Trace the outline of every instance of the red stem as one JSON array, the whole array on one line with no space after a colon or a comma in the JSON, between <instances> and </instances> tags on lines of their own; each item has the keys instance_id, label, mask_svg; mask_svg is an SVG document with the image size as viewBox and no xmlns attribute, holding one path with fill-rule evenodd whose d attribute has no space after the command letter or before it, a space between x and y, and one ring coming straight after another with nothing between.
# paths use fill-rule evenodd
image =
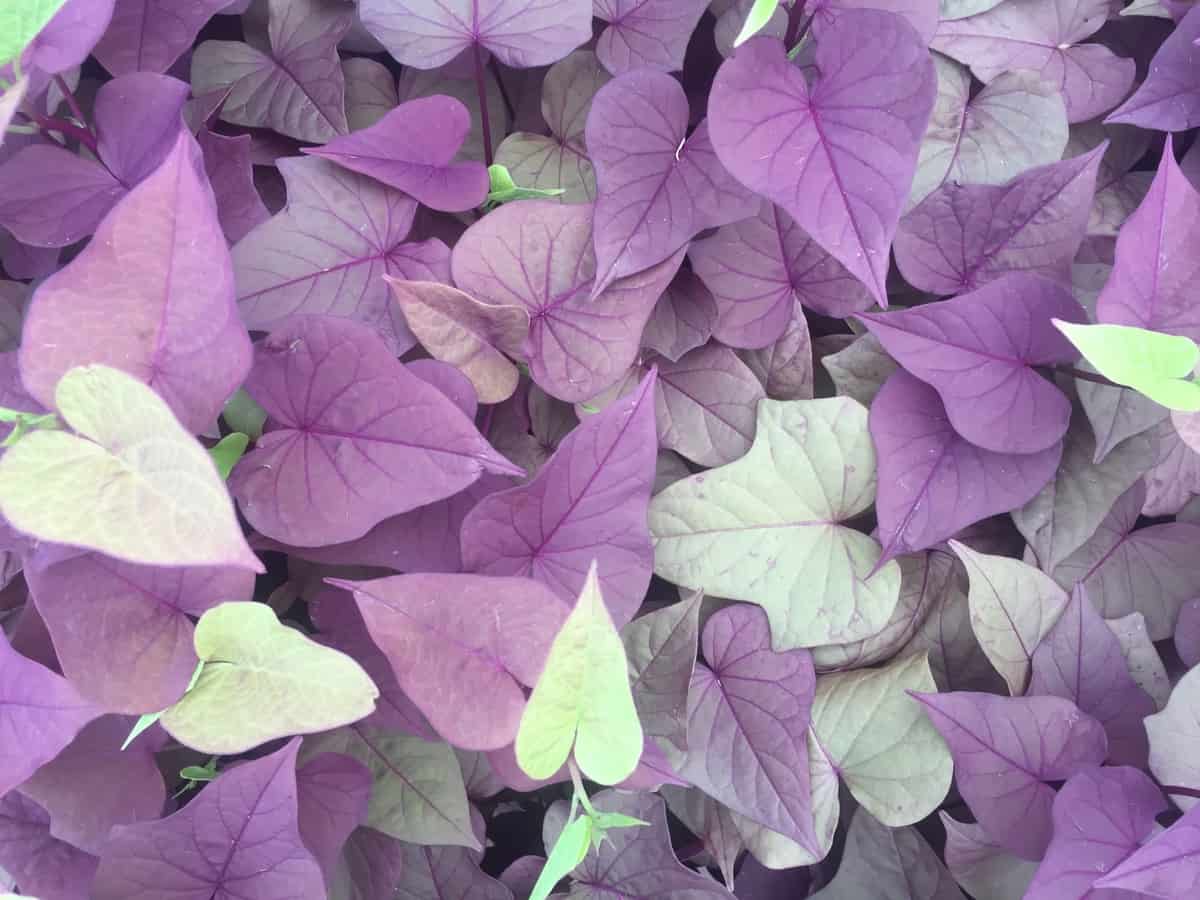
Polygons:
<instances>
[{"instance_id":1,"label":"red stem","mask_svg":"<svg viewBox=\"0 0 1200 900\"><path fill-rule=\"evenodd\" d=\"M95 154L97 150L97 143L95 137L90 131L63 120L51 117L43 116L35 112L28 113L33 121L44 131L55 131L77 140Z\"/></svg>"},{"instance_id":2,"label":"red stem","mask_svg":"<svg viewBox=\"0 0 1200 900\"><path fill-rule=\"evenodd\" d=\"M795 48L807 33L812 17L803 15L807 0L794 0L793 4L788 16L788 23L785 35L785 47L790 51Z\"/></svg>"},{"instance_id":3,"label":"red stem","mask_svg":"<svg viewBox=\"0 0 1200 900\"><path fill-rule=\"evenodd\" d=\"M75 96L61 75L54 75L55 82L75 117L89 133L95 138L95 134L83 113Z\"/></svg>"},{"instance_id":4,"label":"red stem","mask_svg":"<svg viewBox=\"0 0 1200 900\"><path fill-rule=\"evenodd\" d=\"M482 49L479 43L475 42L473 47L475 78L479 100L484 150L485 164L490 167L493 163L493 155L489 115L482 55Z\"/></svg>"},{"instance_id":5,"label":"red stem","mask_svg":"<svg viewBox=\"0 0 1200 900\"><path fill-rule=\"evenodd\" d=\"M1200 789L1189 788L1181 786L1169 785L1162 785L1162 790L1169 795L1181 796L1200 799Z\"/></svg>"},{"instance_id":6,"label":"red stem","mask_svg":"<svg viewBox=\"0 0 1200 900\"><path fill-rule=\"evenodd\" d=\"M1122 388L1123 386L1112 381L1098 374L1092 373L1067 365L1060 365L1056 367L1057 371L1061 372L1075 378L1115 388Z\"/></svg>"}]
</instances>

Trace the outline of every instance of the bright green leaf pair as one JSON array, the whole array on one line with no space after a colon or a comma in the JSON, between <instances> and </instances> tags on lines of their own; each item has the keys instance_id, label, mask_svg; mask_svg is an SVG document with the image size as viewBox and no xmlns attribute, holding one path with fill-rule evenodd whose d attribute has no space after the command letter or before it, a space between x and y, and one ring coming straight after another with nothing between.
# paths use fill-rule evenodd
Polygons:
<instances>
[{"instance_id":1,"label":"bright green leaf pair","mask_svg":"<svg viewBox=\"0 0 1200 900\"><path fill-rule=\"evenodd\" d=\"M578 600L553 642L544 667L523 714L515 742L516 762L529 777L541 780L551 778L567 761L572 749L581 770L589 779L610 786L630 777L643 752L643 734L633 700L624 645L603 600L598 581L596 564L594 560Z\"/></svg>"},{"instance_id":2,"label":"bright green leaf pair","mask_svg":"<svg viewBox=\"0 0 1200 900\"><path fill-rule=\"evenodd\" d=\"M513 201L525 199L553 198L563 194L564 189L540 189L519 187L515 184L506 166L497 164L489 166L490 189L486 201L486 205L497 205Z\"/></svg>"},{"instance_id":3,"label":"bright green leaf pair","mask_svg":"<svg viewBox=\"0 0 1200 900\"><path fill-rule=\"evenodd\" d=\"M67 0L3 0L0 4L0 66L6 65L19 58L25 49L50 21Z\"/></svg>"},{"instance_id":4,"label":"bright green leaf pair","mask_svg":"<svg viewBox=\"0 0 1200 900\"><path fill-rule=\"evenodd\" d=\"M1159 333L1134 327L1108 324L1080 325L1053 319L1055 325L1074 345L1101 375L1116 383L1133 389L1169 409L1190 412L1200 410L1200 384L1189 378L1200 361L1200 348L1190 338Z\"/></svg>"}]
</instances>

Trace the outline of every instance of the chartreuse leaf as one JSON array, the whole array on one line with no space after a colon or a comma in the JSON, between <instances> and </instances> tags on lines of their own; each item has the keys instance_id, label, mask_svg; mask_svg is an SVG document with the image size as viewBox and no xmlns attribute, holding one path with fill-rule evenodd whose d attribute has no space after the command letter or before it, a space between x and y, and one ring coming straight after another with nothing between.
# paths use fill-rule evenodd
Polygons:
<instances>
[{"instance_id":1,"label":"chartreuse leaf","mask_svg":"<svg viewBox=\"0 0 1200 900\"><path fill-rule=\"evenodd\" d=\"M506 167L497 163L488 167L488 171L490 182L490 189L486 199L486 204L492 204L496 205L516 200L529 199L550 198L564 194L564 189L544 189L520 187L515 183Z\"/></svg>"},{"instance_id":2,"label":"chartreuse leaf","mask_svg":"<svg viewBox=\"0 0 1200 900\"><path fill-rule=\"evenodd\" d=\"M769 22L779 5L779 0L755 0L745 20L742 28L734 40L733 47L738 47L762 30Z\"/></svg>"},{"instance_id":3,"label":"chartreuse leaf","mask_svg":"<svg viewBox=\"0 0 1200 900\"><path fill-rule=\"evenodd\" d=\"M1132 388L1165 407L1182 411L1200 411L1200 385L1189 378L1200 359L1200 348L1188 337L1164 334L1130 326L1105 324L1081 325L1054 319L1054 324L1095 368L1101 375L1118 384Z\"/></svg>"},{"instance_id":4,"label":"chartreuse leaf","mask_svg":"<svg viewBox=\"0 0 1200 900\"><path fill-rule=\"evenodd\" d=\"M643 749L643 734L632 697L624 646L601 596L596 564L593 560L576 605L555 638L541 675L524 710L515 743L516 759L521 769L532 779L547 779L556 773L567 760L574 745L575 757L583 773L596 782L610 786L624 780L635 770Z\"/></svg>"},{"instance_id":5,"label":"chartreuse leaf","mask_svg":"<svg viewBox=\"0 0 1200 900\"><path fill-rule=\"evenodd\" d=\"M214 446L210 448L209 452L217 466L222 478L227 479L233 468L244 453L249 443L249 438L245 433L235 432L224 437Z\"/></svg>"},{"instance_id":6,"label":"chartreuse leaf","mask_svg":"<svg viewBox=\"0 0 1200 900\"><path fill-rule=\"evenodd\" d=\"M315 643L296 630L279 623L269 605L233 601L212 608L203 615L195 628L194 647L204 666L193 689L162 715L162 726L179 741L202 752L225 755L240 753L279 737L325 731L360 719L373 712L378 689L356 661L340 652Z\"/></svg>"},{"instance_id":7,"label":"chartreuse leaf","mask_svg":"<svg viewBox=\"0 0 1200 900\"><path fill-rule=\"evenodd\" d=\"M23 436L0 460L0 511L15 529L47 542L68 544L99 551L121 560L149 565L222 565L262 572L263 567L246 543L227 490L205 448L180 424L164 400L152 389L125 372L101 364L73 368L62 377L55 388L55 404L62 419L75 433L41 429Z\"/></svg>"},{"instance_id":8,"label":"chartreuse leaf","mask_svg":"<svg viewBox=\"0 0 1200 900\"><path fill-rule=\"evenodd\" d=\"M67 0L6 0L0 7L0 65L5 65L18 58L27 46L49 22L64 4Z\"/></svg>"},{"instance_id":9,"label":"chartreuse leaf","mask_svg":"<svg viewBox=\"0 0 1200 900\"><path fill-rule=\"evenodd\" d=\"M594 823L590 816L584 814L571 822L563 829L548 856L545 864L529 896L529 900L545 900L558 882L576 868L585 858L590 847Z\"/></svg>"}]
</instances>

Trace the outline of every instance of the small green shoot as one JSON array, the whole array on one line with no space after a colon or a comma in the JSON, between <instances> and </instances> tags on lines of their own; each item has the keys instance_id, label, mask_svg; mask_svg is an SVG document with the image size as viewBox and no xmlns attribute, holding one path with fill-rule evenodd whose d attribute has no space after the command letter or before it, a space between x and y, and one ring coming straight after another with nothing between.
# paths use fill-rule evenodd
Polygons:
<instances>
[{"instance_id":1,"label":"small green shoot","mask_svg":"<svg viewBox=\"0 0 1200 900\"><path fill-rule=\"evenodd\" d=\"M140 735L158 721L167 710L166 709L150 714L142 714L134 725L121 747L121 751L126 750L132 743ZM185 691L185 695L195 687L205 663L201 661L196 667Z\"/></svg>"},{"instance_id":2,"label":"small green shoot","mask_svg":"<svg viewBox=\"0 0 1200 900\"><path fill-rule=\"evenodd\" d=\"M742 28L735 39L733 44L735 48L740 46L763 29L767 25L779 6L779 0L755 0L745 20Z\"/></svg>"},{"instance_id":3,"label":"small green shoot","mask_svg":"<svg viewBox=\"0 0 1200 900\"><path fill-rule=\"evenodd\" d=\"M564 194L564 189L541 189L520 187L515 183L506 167L498 164L489 166L488 171L490 179L490 190L485 203L485 207L489 208L508 202L525 199L538 199L551 198Z\"/></svg>"},{"instance_id":4,"label":"small green shoot","mask_svg":"<svg viewBox=\"0 0 1200 900\"><path fill-rule=\"evenodd\" d=\"M216 445L208 450L217 466L222 478L227 480L233 468L245 452L249 444L249 438L246 434L239 432L234 432L221 439Z\"/></svg>"},{"instance_id":5,"label":"small green shoot","mask_svg":"<svg viewBox=\"0 0 1200 900\"><path fill-rule=\"evenodd\" d=\"M29 413L0 407L0 422L12 423L14 427L8 436L0 443L0 447L7 447L13 445L25 435L33 431L47 429L56 429L60 427L57 416L53 413Z\"/></svg>"},{"instance_id":6,"label":"small green shoot","mask_svg":"<svg viewBox=\"0 0 1200 900\"><path fill-rule=\"evenodd\" d=\"M234 393L226 403L221 415L232 431L244 434L252 441L257 441L262 435L267 413L243 388Z\"/></svg>"},{"instance_id":7,"label":"small green shoot","mask_svg":"<svg viewBox=\"0 0 1200 900\"><path fill-rule=\"evenodd\" d=\"M180 770L179 775L186 781L177 792L171 798L176 799L201 784L214 780L217 776L217 757L210 758L204 766L187 766Z\"/></svg>"}]
</instances>

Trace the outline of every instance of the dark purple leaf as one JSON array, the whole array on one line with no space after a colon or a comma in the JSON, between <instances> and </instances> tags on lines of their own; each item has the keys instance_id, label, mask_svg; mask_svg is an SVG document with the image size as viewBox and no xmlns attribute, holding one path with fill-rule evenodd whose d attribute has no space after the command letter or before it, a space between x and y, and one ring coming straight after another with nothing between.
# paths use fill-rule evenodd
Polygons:
<instances>
[{"instance_id":1,"label":"dark purple leaf","mask_svg":"<svg viewBox=\"0 0 1200 900\"><path fill-rule=\"evenodd\" d=\"M717 319L718 309L711 292L691 271L681 270L658 300L646 324L642 337L642 345L675 362L688 352L707 343L712 334Z\"/></svg>"},{"instance_id":2,"label":"dark purple leaf","mask_svg":"<svg viewBox=\"0 0 1200 900\"><path fill-rule=\"evenodd\" d=\"M239 241L249 232L269 219L270 215L254 184L251 160L251 138L248 134L232 137L222 136L205 128L199 132L198 140L204 155L205 169L213 189L222 230L230 244Z\"/></svg>"},{"instance_id":3,"label":"dark purple leaf","mask_svg":"<svg viewBox=\"0 0 1200 900\"><path fill-rule=\"evenodd\" d=\"M963 528L992 515L1004 513L1024 504L1053 477L1063 450L1060 442L1033 454L998 453L978 448L955 433L937 391L901 369L890 377L872 403L869 422L878 462L879 482L876 500L880 541L884 548L884 558L931 547L957 534Z\"/></svg>"},{"instance_id":4,"label":"dark purple leaf","mask_svg":"<svg viewBox=\"0 0 1200 900\"><path fill-rule=\"evenodd\" d=\"M689 40L708 4L706 0L593 0L593 10L596 17L609 24L601 33L596 43L596 54L607 70L616 76L639 67L669 72L682 69Z\"/></svg>"},{"instance_id":5,"label":"dark purple leaf","mask_svg":"<svg viewBox=\"0 0 1200 900\"><path fill-rule=\"evenodd\" d=\"M570 608L543 584L524 578L493 578L474 575L409 574L368 581L337 581L337 585L352 591L373 640L387 657L401 689L415 702L441 736L457 747L472 750L496 750L513 743L526 702L522 686L534 686L551 645Z\"/></svg>"},{"instance_id":6,"label":"dark purple leaf","mask_svg":"<svg viewBox=\"0 0 1200 900\"><path fill-rule=\"evenodd\" d=\"M412 196L420 203L433 209L455 212L469 210L482 204L489 190L489 179L486 167L475 161L453 162L469 131L470 115L466 107L452 97L438 95L405 102L389 112L376 124L351 134L337 137L320 148L306 148L305 152L328 159L343 167L365 175Z\"/></svg>"},{"instance_id":7,"label":"dark purple leaf","mask_svg":"<svg viewBox=\"0 0 1200 900\"><path fill-rule=\"evenodd\" d=\"M94 55L111 74L120 75L136 71L165 72L191 46L200 30L212 16L228 5L227 0L196 0L186 3L173 3L168 0L116 0L111 21L94 50Z\"/></svg>"},{"instance_id":8,"label":"dark purple leaf","mask_svg":"<svg viewBox=\"0 0 1200 900\"><path fill-rule=\"evenodd\" d=\"M1035 453L1056 445L1066 433L1071 404L1058 388L1031 367L1074 361L1078 354L1051 322L1052 317L1075 322L1085 321L1083 310L1064 287L1038 276L1015 273L956 298L899 312L859 316L892 356L912 374L934 387L945 405L946 413L957 434L979 447L1001 453Z\"/></svg>"},{"instance_id":9,"label":"dark purple leaf","mask_svg":"<svg viewBox=\"0 0 1200 900\"><path fill-rule=\"evenodd\" d=\"M1021 857L1040 859L1052 835L1051 808L1055 792L1046 782L1064 780L1088 766L1101 764L1107 754L1107 743L1101 723L1082 713L1072 702L1056 697L1002 697L984 693L958 692L946 694L913 694L925 706L930 719L949 745L955 763L956 785L988 837Z\"/></svg>"},{"instance_id":10,"label":"dark purple leaf","mask_svg":"<svg viewBox=\"0 0 1200 900\"><path fill-rule=\"evenodd\" d=\"M502 206L468 229L454 248L452 267L455 285L481 302L498 306L525 306L532 321L526 351L533 380L550 395L571 403L593 398L624 376L637 357L643 328L656 302L682 262L682 249L656 267L618 281L594 299L588 299L597 267L592 247L592 207L537 201L523 201Z\"/></svg>"},{"instance_id":11,"label":"dark purple leaf","mask_svg":"<svg viewBox=\"0 0 1200 900\"><path fill-rule=\"evenodd\" d=\"M326 894L320 866L303 844L298 827L296 756L301 740L294 739L277 752L229 769L208 785L182 810L164 819L116 828L105 848L92 890L92 900L148 900L166 895L183 900L324 900Z\"/></svg>"},{"instance_id":12,"label":"dark purple leaf","mask_svg":"<svg viewBox=\"0 0 1200 900\"><path fill-rule=\"evenodd\" d=\"M414 280L449 281L449 249L438 239L406 244L417 206L409 196L318 159L280 159L279 169L288 185L288 205L281 213L248 234L232 250L238 293L238 304L244 323L253 330L269 330L293 314L326 314L352 319L371 326L383 335L391 349L400 354L415 344L399 311L393 308L382 274Z\"/></svg>"},{"instance_id":13,"label":"dark purple leaf","mask_svg":"<svg viewBox=\"0 0 1200 900\"><path fill-rule=\"evenodd\" d=\"M1104 24L1113 8L1112 0L1007 0L969 17L941 22L931 48L966 63L986 85L1005 72L1020 69L1034 70L1047 82L1059 86L1065 99L1069 122L1082 122L1107 112L1125 97L1134 80L1135 61L1119 57L1102 44L1080 44Z\"/></svg>"},{"instance_id":14,"label":"dark purple leaf","mask_svg":"<svg viewBox=\"0 0 1200 900\"><path fill-rule=\"evenodd\" d=\"M602 293L615 279L641 272L667 259L703 229L723 225L753 214L760 203L727 173L713 149L706 120L688 136L689 102L679 82L664 73L641 69L616 78L596 92L587 121L586 137L588 152L595 169L597 188L593 238L595 247L597 276L590 292L593 298Z\"/></svg>"},{"instance_id":15,"label":"dark purple leaf","mask_svg":"<svg viewBox=\"0 0 1200 900\"><path fill-rule=\"evenodd\" d=\"M714 147L725 166L747 186L782 206L799 225L867 287L880 304L885 306L888 251L915 172L919 147L933 104L936 88L933 67L919 36L906 21L892 14L873 10L847 10L826 26L818 21L816 65L822 75L810 89L802 72L788 61L781 41L759 37L742 46L717 74L710 99Z\"/></svg>"},{"instance_id":16,"label":"dark purple leaf","mask_svg":"<svg viewBox=\"0 0 1200 900\"><path fill-rule=\"evenodd\" d=\"M777 340L789 325L796 301L820 313L838 318L867 309L873 302L868 290L844 266L817 243L780 207L764 201L757 216L726 226L711 237L695 242L688 251L693 268L717 300L718 317L712 331L719 340L734 347L759 348Z\"/></svg>"},{"instance_id":17,"label":"dark purple leaf","mask_svg":"<svg viewBox=\"0 0 1200 900\"><path fill-rule=\"evenodd\" d=\"M119 368L146 382L165 399L182 424L193 433L209 427L249 369L251 347L234 302L233 273L211 190L203 171L200 150L188 132L182 130L162 165L117 205L101 225L94 240L70 264L39 286L29 307L20 352L22 379L34 397L50 407L59 378L73 367L97 362Z\"/></svg>"},{"instance_id":18,"label":"dark purple leaf","mask_svg":"<svg viewBox=\"0 0 1200 900\"><path fill-rule=\"evenodd\" d=\"M1069 284L1070 266L1085 235L1102 147L1082 156L1029 170L1002 186L946 183L905 216L895 237L896 262L907 281L920 290L946 295L975 289L1008 273L1037 273Z\"/></svg>"},{"instance_id":19,"label":"dark purple leaf","mask_svg":"<svg viewBox=\"0 0 1200 900\"><path fill-rule=\"evenodd\" d=\"M83 695L113 712L132 714L157 712L176 702L184 693L198 662L193 645L193 629L189 616L197 617L222 602L248 600L253 596L254 573L237 569L184 567L154 567L121 562L97 553L85 553L27 571L31 592L53 638L64 673Z\"/></svg>"},{"instance_id":20,"label":"dark purple leaf","mask_svg":"<svg viewBox=\"0 0 1200 900\"><path fill-rule=\"evenodd\" d=\"M402 876L402 844L397 840L370 828L360 827L352 833L345 846L330 888L330 896L343 900L395 900L395 889Z\"/></svg>"},{"instance_id":21,"label":"dark purple leaf","mask_svg":"<svg viewBox=\"0 0 1200 900\"><path fill-rule=\"evenodd\" d=\"M50 817L42 808L15 789L0 798L0 865L16 879L25 894L48 900L92 900L90 888L99 861L94 857L52 836L50 832Z\"/></svg>"},{"instance_id":22,"label":"dark purple leaf","mask_svg":"<svg viewBox=\"0 0 1200 900\"><path fill-rule=\"evenodd\" d=\"M388 112L398 105L397 82L392 73L381 63L367 57L353 57L342 61L342 66L345 83L345 105L348 124L352 132L373 126Z\"/></svg>"},{"instance_id":23,"label":"dark purple leaf","mask_svg":"<svg viewBox=\"0 0 1200 900\"><path fill-rule=\"evenodd\" d=\"M535 478L527 484L488 496L465 517L461 532L464 569L490 575L526 575L545 584L567 603L577 598L593 559L597 561L602 595L618 628L632 619L644 597L653 566L653 552L646 519L657 451L651 394L656 378L651 372L634 393L580 424L563 442Z\"/></svg>"},{"instance_id":24,"label":"dark purple leaf","mask_svg":"<svg viewBox=\"0 0 1200 900\"><path fill-rule=\"evenodd\" d=\"M363 24L402 65L423 69L432 69L450 62L467 49L490 51L501 63L518 68L548 65L564 57L591 37L591 0L447 0L431 5L424 0L362 0L360 13Z\"/></svg>"},{"instance_id":25,"label":"dark purple leaf","mask_svg":"<svg viewBox=\"0 0 1200 900\"><path fill-rule=\"evenodd\" d=\"M194 50L191 62L192 86L196 95L227 89L229 93L221 107L221 119L232 124L268 128L301 141L322 143L348 131L344 107L344 81L336 46L352 22L352 11L343 6L315 0L268 0L269 22L269 47L260 48L238 41L205 41Z\"/></svg>"},{"instance_id":26,"label":"dark purple leaf","mask_svg":"<svg viewBox=\"0 0 1200 900\"><path fill-rule=\"evenodd\" d=\"M1200 47L1196 42L1200 37L1200 12L1194 5L1154 54L1147 78L1127 100L1105 120L1170 132L1186 130L1200 124L1200 88L1195 79L1196 68L1200 63Z\"/></svg>"},{"instance_id":27,"label":"dark purple leaf","mask_svg":"<svg viewBox=\"0 0 1200 900\"><path fill-rule=\"evenodd\" d=\"M324 872L326 883L332 885L342 848L353 831L365 821L372 780L371 773L363 764L348 756L327 752L314 757L296 770L298 827L301 838Z\"/></svg>"},{"instance_id":28,"label":"dark purple leaf","mask_svg":"<svg viewBox=\"0 0 1200 900\"><path fill-rule=\"evenodd\" d=\"M1166 809L1166 802L1160 790L1148 776L1136 768L1122 767L1084 769L1070 778L1054 799L1052 813L1054 832L1045 856L1025 896L1026 900L1070 900L1111 894L1106 890L1092 890L1094 883L1128 857L1155 828L1155 817Z\"/></svg>"},{"instance_id":29,"label":"dark purple leaf","mask_svg":"<svg viewBox=\"0 0 1200 900\"><path fill-rule=\"evenodd\" d=\"M508 887L483 872L471 851L463 847L423 846L405 843L400 846L401 876L390 896L396 900L513 900L513 894Z\"/></svg>"}]
</instances>

